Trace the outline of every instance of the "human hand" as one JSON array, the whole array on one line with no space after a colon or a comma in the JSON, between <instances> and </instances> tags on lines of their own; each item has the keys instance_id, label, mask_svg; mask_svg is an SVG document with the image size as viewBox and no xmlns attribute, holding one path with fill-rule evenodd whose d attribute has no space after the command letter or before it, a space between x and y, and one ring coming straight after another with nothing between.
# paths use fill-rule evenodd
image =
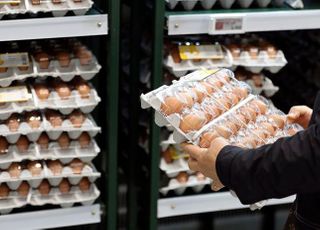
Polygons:
<instances>
[{"instance_id":1,"label":"human hand","mask_svg":"<svg viewBox=\"0 0 320 230\"><path fill-rule=\"evenodd\" d=\"M211 178L213 180L213 184L211 186L212 190L217 191L224 187L217 175L216 166L216 160L218 155L222 148L229 144L224 138L218 137L212 141L209 148L201 148L195 145L185 143L181 145L184 152L190 155L188 162L189 168L194 171L198 171L207 177Z\"/></svg>"},{"instance_id":2,"label":"human hand","mask_svg":"<svg viewBox=\"0 0 320 230\"><path fill-rule=\"evenodd\" d=\"M311 118L312 114L312 109L306 106L293 106L290 110L287 116L287 119L288 123L293 124L291 123L296 123L300 125L304 128L307 128Z\"/></svg>"}]
</instances>

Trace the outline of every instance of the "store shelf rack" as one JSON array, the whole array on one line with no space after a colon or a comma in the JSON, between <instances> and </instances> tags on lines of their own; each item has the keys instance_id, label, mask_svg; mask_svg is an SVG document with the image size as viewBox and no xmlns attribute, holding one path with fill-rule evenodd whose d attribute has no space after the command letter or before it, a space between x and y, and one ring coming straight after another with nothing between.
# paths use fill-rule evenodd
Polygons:
<instances>
[{"instance_id":1,"label":"store shelf rack","mask_svg":"<svg viewBox=\"0 0 320 230\"><path fill-rule=\"evenodd\" d=\"M41 18L26 19L10 20L0 20L0 40L3 41L18 40L39 39L50 38L73 37L85 36L108 35L108 14L103 14L101 15L91 15L77 16L63 17ZM49 26L52 25L52 28Z\"/></svg>"},{"instance_id":2,"label":"store shelf rack","mask_svg":"<svg viewBox=\"0 0 320 230\"><path fill-rule=\"evenodd\" d=\"M50 210L29 212L14 214L0 216L0 229L23 229L27 230L36 229L43 229L63 227L97 223L101 222L101 216L100 205L96 204L95 205L83 206L79 207L51 209Z\"/></svg>"},{"instance_id":3,"label":"store shelf rack","mask_svg":"<svg viewBox=\"0 0 320 230\"><path fill-rule=\"evenodd\" d=\"M158 200L158 212L157 217L161 218L184 215L211 212L217 212L230 210L243 209L247 209L250 207L247 205L242 205L238 199L234 197L228 192L221 192L217 193L208 194L200 195L186 196L171 198L164 198ZM296 196L291 196L281 199L274 199L268 200L266 206L292 203Z\"/></svg>"}]
</instances>

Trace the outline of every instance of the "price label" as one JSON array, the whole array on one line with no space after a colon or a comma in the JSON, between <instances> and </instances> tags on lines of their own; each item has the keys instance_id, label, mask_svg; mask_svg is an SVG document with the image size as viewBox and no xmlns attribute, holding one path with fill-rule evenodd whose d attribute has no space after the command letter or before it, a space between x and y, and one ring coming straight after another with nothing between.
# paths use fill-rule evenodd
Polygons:
<instances>
[{"instance_id":1,"label":"price label","mask_svg":"<svg viewBox=\"0 0 320 230\"><path fill-rule=\"evenodd\" d=\"M245 18L242 14L241 16L237 15L238 16L231 15L226 15L220 16L215 16L211 17L211 22L209 26L209 34L230 34L243 33L245 29Z\"/></svg>"},{"instance_id":2,"label":"price label","mask_svg":"<svg viewBox=\"0 0 320 230\"><path fill-rule=\"evenodd\" d=\"M27 101L32 97L30 93L28 92L28 88L25 86L12 86L14 87L0 88L0 103L11 102L20 102Z\"/></svg>"}]
</instances>

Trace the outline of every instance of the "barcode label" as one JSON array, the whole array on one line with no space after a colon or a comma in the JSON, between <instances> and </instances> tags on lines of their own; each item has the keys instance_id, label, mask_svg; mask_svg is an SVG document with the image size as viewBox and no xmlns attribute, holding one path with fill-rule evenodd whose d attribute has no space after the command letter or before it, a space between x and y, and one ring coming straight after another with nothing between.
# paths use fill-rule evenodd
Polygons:
<instances>
[{"instance_id":1,"label":"barcode label","mask_svg":"<svg viewBox=\"0 0 320 230\"><path fill-rule=\"evenodd\" d=\"M7 53L5 54L0 54L0 67L16 67L29 66L29 57L28 53Z\"/></svg>"}]
</instances>

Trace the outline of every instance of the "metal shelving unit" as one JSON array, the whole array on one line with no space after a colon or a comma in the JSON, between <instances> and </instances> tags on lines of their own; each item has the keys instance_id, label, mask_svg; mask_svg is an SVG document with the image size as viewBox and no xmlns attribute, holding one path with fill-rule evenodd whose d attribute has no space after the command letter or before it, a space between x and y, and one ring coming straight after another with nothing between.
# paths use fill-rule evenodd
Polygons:
<instances>
[{"instance_id":1,"label":"metal shelving unit","mask_svg":"<svg viewBox=\"0 0 320 230\"><path fill-rule=\"evenodd\" d=\"M101 162L101 167L105 176L102 179L102 189L105 193L101 196L102 205L98 204L76 207L51 209L40 211L34 211L10 214L0 216L0 227L4 229L42 229L62 227L99 223L103 220L103 228L110 230L117 230L117 204L118 188L117 173L118 167L117 160L118 152L117 148L118 138L117 134L118 128L118 108L119 42L120 20L120 1L116 0L108 0L105 11L109 14L99 14L90 11L91 15L58 17L38 18L11 20L0 20L0 41L21 40L38 39L95 36L104 36L103 38L100 63L103 67L99 79L98 90L102 99L100 108L103 112L99 114L99 123L103 128L102 143Z\"/></svg>"},{"instance_id":2,"label":"metal shelving unit","mask_svg":"<svg viewBox=\"0 0 320 230\"><path fill-rule=\"evenodd\" d=\"M320 29L320 5L315 5L303 10L295 10L288 8L249 9L231 10L214 10L192 11L165 11L165 1L154 0L154 5L153 20L154 18L153 47L152 57L153 63L151 85L152 89L158 87L161 83L163 71L163 45L164 29L166 26L168 35L182 35L205 34L215 35L216 34L236 34L250 32L273 31L316 29ZM156 229L158 218L162 218L174 216L210 212L217 212L226 210L243 209L248 207L242 205L237 199L232 197L229 192L221 192L203 195L197 195L173 198L159 199L159 193L158 189L160 172L159 167L159 155L160 129L154 123L154 119L150 112L151 131L149 135L150 159L149 163L150 181L148 212L151 216L148 220L148 229ZM222 19L228 21L233 20L242 26L233 28L225 28L221 30L215 30L215 24ZM268 205L276 205L290 203L294 200L294 196L282 199L275 199L269 200Z\"/></svg>"}]
</instances>

